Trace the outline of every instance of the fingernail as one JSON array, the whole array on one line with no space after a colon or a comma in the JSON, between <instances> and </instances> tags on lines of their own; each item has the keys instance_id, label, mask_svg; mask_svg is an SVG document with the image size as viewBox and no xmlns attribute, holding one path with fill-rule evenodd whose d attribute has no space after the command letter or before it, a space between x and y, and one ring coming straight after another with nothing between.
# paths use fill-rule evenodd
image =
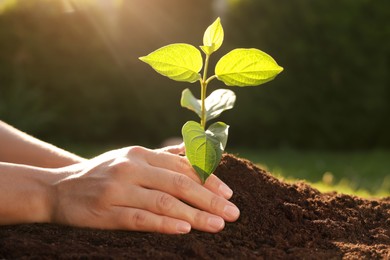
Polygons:
<instances>
[{"instance_id":1,"label":"fingernail","mask_svg":"<svg viewBox=\"0 0 390 260\"><path fill-rule=\"evenodd\" d=\"M184 222L180 222L176 224L176 229L178 233L183 234L189 233L191 229L191 225L188 223Z\"/></svg>"},{"instance_id":2,"label":"fingernail","mask_svg":"<svg viewBox=\"0 0 390 260\"><path fill-rule=\"evenodd\" d=\"M213 229L217 231L222 230L224 227L225 223L223 219L218 217L209 217L207 222L209 226Z\"/></svg>"},{"instance_id":3,"label":"fingernail","mask_svg":"<svg viewBox=\"0 0 390 260\"><path fill-rule=\"evenodd\" d=\"M230 198L232 196L233 192L227 185L223 184L222 183L219 187L219 190L222 195L226 198Z\"/></svg>"},{"instance_id":4,"label":"fingernail","mask_svg":"<svg viewBox=\"0 0 390 260\"><path fill-rule=\"evenodd\" d=\"M239 216L240 212L238 208L234 206L228 205L224 207L224 212L225 216L229 218L230 219L237 219Z\"/></svg>"}]
</instances>

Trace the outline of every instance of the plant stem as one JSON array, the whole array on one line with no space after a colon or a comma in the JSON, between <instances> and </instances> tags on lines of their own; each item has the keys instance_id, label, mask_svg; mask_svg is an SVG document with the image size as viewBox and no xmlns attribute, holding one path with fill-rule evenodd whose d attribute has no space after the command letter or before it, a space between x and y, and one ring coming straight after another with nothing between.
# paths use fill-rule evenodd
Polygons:
<instances>
[{"instance_id":1,"label":"plant stem","mask_svg":"<svg viewBox=\"0 0 390 260\"><path fill-rule=\"evenodd\" d=\"M206 129L206 116L205 101L206 97L207 87L209 81L207 79L207 72L208 68L209 60L210 55L206 54L205 62L204 66L203 77L200 82L201 84L201 124L204 129Z\"/></svg>"},{"instance_id":2,"label":"plant stem","mask_svg":"<svg viewBox=\"0 0 390 260\"><path fill-rule=\"evenodd\" d=\"M206 115L205 106L205 102L207 87L207 83L201 81L201 124L204 130L205 128L206 130Z\"/></svg>"},{"instance_id":3,"label":"plant stem","mask_svg":"<svg viewBox=\"0 0 390 260\"><path fill-rule=\"evenodd\" d=\"M207 84L212 80L218 76L214 75L210 77L206 80L206 84Z\"/></svg>"}]
</instances>

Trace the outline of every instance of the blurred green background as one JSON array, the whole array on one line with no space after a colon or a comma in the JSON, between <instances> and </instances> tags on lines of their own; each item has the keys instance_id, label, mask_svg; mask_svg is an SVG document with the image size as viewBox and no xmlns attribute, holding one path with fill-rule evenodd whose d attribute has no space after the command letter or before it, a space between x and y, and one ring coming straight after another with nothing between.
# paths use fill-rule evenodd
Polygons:
<instances>
[{"instance_id":1,"label":"blurred green background","mask_svg":"<svg viewBox=\"0 0 390 260\"><path fill-rule=\"evenodd\" d=\"M179 136L181 127L187 120L197 120L194 114L180 107L180 97L182 89L189 87L198 95L198 84L191 85L172 81L159 75L137 59L164 45L179 42L201 45L204 30L217 16L221 17L225 32L225 43L213 58L213 62L232 49L241 47L261 49L271 55L285 70L273 81L259 87L233 88L237 96L236 108L224 113L220 119L230 125L228 151L247 157L271 170L284 168L284 175L307 179L313 182L323 181L325 173L331 172L335 183L348 178L354 189L365 189L372 193L390 194L390 85L389 81L390 61L390 1L386 0L213 0L20 0L0 0L0 119L38 137L86 156L90 156L107 148L135 144L158 148L166 138ZM338 166L357 153L355 169L367 168L367 172L339 170ZM325 166L309 168L311 155L316 156ZM308 174L291 167L291 163L307 165ZM213 81L211 89L225 87L221 82Z\"/></svg>"}]
</instances>

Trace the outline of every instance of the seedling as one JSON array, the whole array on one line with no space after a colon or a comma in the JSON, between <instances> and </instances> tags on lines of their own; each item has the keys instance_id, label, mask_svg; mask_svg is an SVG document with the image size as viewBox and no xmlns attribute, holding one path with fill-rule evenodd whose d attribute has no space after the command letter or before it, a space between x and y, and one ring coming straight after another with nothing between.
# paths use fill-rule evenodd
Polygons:
<instances>
[{"instance_id":1,"label":"seedling","mask_svg":"<svg viewBox=\"0 0 390 260\"><path fill-rule=\"evenodd\" d=\"M207 86L212 80L217 79L229 86L257 86L272 80L283 70L271 56L257 49L247 49L241 48L232 50L221 58L215 66L215 74L208 77L208 69L210 56L221 47L224 37L224 30L218 17L206 30L203 37L203 44L200 48L205 56L204 61L200 51L195 47L189 44L178 43L165 46L139 59L148 64L157 72L173 80L193 83L199 81L201 90L200 100L195 98L189 89L183 90L181 98L181 106L194 111L200 118L200 123L193 121L186 122L182 128L182 132L187 158L203 182L213 173L220 161L228 139L228 125L222 122L216 122L207 127L208 121L217 118L223 111L233 108L236 98L234 92L228 89L217 89L207 96ZM200 73L203 66L203 75Z\"/></svg>"}]
</instances>

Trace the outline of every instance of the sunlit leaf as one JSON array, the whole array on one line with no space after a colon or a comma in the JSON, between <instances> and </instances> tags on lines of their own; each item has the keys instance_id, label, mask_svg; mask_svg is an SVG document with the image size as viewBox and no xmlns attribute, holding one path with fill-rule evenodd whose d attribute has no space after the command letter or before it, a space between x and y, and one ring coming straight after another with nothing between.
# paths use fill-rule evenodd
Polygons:
<instances>
[{"instance_id":1,"label":"sunlit leaf","mask_svg":"<svg viewBox=\"0 0 390 260\"><path fill-rule=\"evenodd\" d=\"M206 112L205 117L206 122L213 119L217 117L224 111L233 108L236 98L236 97L233 91L226 89L217 89L210 94L205 100L205 108ZM193 111L201 118L201 100L195 98L192 93L189 89L185 89L182 93L181 100L181 106Z\"/></svg>"},{"instance_id":2,"label":"sunlit leaf","mask_svg":"<svg viewBox=\"0 0 390 260\"><path fill-rule=\"evenodd\" d=\"M217 122L215 123L214 123L207 129L206 134L213 135L219 141L221 146L220 148L222 152L223 152L226 146L228 137L228 132L229 126L222 122Z\"/></svg>"},{"instance_id":3,"label":"sunlit leaf","mask_svg":"<svg viewBox=\"0 0 390 260\"><path fill-rule=\"evenodd\" d=\"M220 20L219 16L206 30L204 34L203 41L203 46L201 46L201 48L204 52L204 53L209 55L219 49L223 42L224 36L224 32Z\"/></svg>"},{"instance_id":4,"label":"sunlit leaf","mask_svg":"<svg viewBox=\"0 0 390 260\"><path fill-rule=\"evenodd\" d=\"M257 49L234 49L219 60L215 68L215 73L218 79L222 81L229 86L238 86L242 87L247 86L256 86L267 82L275 78L283 69L283 68L279 66L273 58L267 54Z\"/></svg>"},{"instance_id":5,"label":"sunlit leaf","mask_svg":"<svg viewBox=\"0 0 390 260\"><path fill-rule=\"evenodd\" d=\"M199 73L202 67L203 60L201 54L199 50L193 46L188 44L172 44L163 47L153 52L146 56L139 58L144 62L148 64L155 70L159 73L172 79L177 81L194 82L201 78Z\"/></svg>"},{"instance_id":6,"label":"sunlit leaf","mask_svg":"<svg viewBox=\"0 0 390 260\"><path fill-rule=\"evenodd\" d=\"M189 109L190 110L195 112L200 118L201 116L201 101L195 98L191 91L188 88L182 91L181 102L181 106Z\"/></svg>"},{"instance_id":7,"label":"sunlit leaf","mask_svg":"<svg viewBox=\"0 0 390 260\"><path fill-rule=\"evenodd\" d=\"M217 117L224 111L233 108L236 98L236 96L234 92L230 90L226 89L218 89L214 91L206 98L205 102L206 112L206 121L213 119Z\"/></svg>"},{"instance_id":8,"label":"sunlit leaf","mask_svg":"<svg viewBox=\"0 0 390 260\"><path fill-rule=\"evenodd\" d=\"M226 144L228 126L222 122L214 123L206 132L199 123L193 121L189 121L183 126L182 131L183 138L185 145L187 158L203 182L215 171L222 157L223 150Z\"/></svg>"}]
</instances>

